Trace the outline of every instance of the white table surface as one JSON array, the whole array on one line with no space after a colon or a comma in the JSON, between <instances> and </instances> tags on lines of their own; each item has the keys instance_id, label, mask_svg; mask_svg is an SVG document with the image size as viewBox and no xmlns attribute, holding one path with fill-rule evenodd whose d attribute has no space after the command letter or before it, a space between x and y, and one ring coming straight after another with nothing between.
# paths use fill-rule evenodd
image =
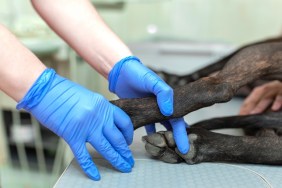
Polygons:
<instances>
[{"instance_id":1,"label":"white table surface","mask_svg":"<svg viewBox=\"0 0 282 188\"><path fill-rule=\"evenodd\" d=\"M145 151L141 138L145 133L144 128L141 128L135 131L134 142L131 147L135 160L135 166L132 172L127 174L118 172L111 167L110 164L95 153L93 155L94 160L100 170L101 176L101 180L97 182L93 181L86 177L74 159L58 180L54 187L56 188L75 187L112 187L119 188L132 187L137 188L150 187L159 188L174 187L182 188L191 187L205 187L203 188L214 187L232 187L236 188L241 187L258 187L270 187L277 188L282 187L282 168L279 166L257 165L234 164L220 163L204 163L193 165L188 165L184 163L178 164L168 164L151 158ZM213 117L232 115L237 114L242 100L234 99L226 104L217 104L197 111L185 116L185 120L191 124L197 121ZM242 130L229 129L220 132L238 135L242 134ZM157 126L160 131L162 126Z\"/></svg>"}]
</instances>

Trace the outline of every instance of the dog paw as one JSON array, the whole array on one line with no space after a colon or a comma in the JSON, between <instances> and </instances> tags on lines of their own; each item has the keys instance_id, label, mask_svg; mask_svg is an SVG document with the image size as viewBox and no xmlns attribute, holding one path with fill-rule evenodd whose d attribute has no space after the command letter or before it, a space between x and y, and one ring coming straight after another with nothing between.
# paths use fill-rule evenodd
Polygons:
<instances>
[{"instance_id":1,"label":"dog paw","mask_svg":"<svg viewBox=\"0 0 282 188\"><path fill-rule=\"evenodd\" d=\"M164 131L166 132L161 131L163 132L159 132L146 136L145 135L142 139L145 144L145 148L148 153L154 157L162 161L169 163L179 163L183 161L183 160L175 151L175 143L171 131Z\"/></svg>"},{"instance_id":2,"label":"dog paw","mask_svg":"<svg viewBox=\"0 0 282 188\"><path fill-rule=\"evenodd\" d=\"M198 138L198 135L194 134L189 134L189 138L190 148L188 152L189 153L183 154L176 148L175 150L178 155L179 156L188 164L194 164L196 163L197 153L197 148L195 142Z\"/></svg>"},{"instance_id":3,"label":"dog paw","mask_svg":"<svg viewBox=\"0 0 282 188\"><path fill-rule=\"evenodd\" d=\"M142 139L145 144L145 148L148 153L154 157L162 161L169 163L179 163L184 161L189 164L194 164L195 162L194 160L197 152L195 147L194 144L195 140L199 137L195 134L190 134L189 136L190 148L187 154L181 154L177 148L171 131L162 131L146 136L145 135Z\"/></svg>"}]
</instances>

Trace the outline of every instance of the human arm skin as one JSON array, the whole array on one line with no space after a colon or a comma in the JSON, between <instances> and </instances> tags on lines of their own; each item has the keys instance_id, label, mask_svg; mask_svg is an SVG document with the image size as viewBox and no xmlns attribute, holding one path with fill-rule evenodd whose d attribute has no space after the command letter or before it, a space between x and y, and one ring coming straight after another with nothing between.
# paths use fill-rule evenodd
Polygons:
<instances>
[{"instance_id":1,"label":"human arm skin","mask_svg":"<svg viewBox=\"0 0 282 188\"><path fill-rule=\"evenodd\" d=\"M132 55L132 54L126 45L115 35L98 14L94 7L89 0L31 0L34 7L39 14L55 32L67 42L80 56L101 74L107 79L109 71L113 68L114 64L123 58Z\"/></svg>"},{"instance_id":2,"label":"human arm skin","mask_svg":"<svg viewBox=\"0 0 282 188\"><path fill-rule=\"evenodd\" d=\"M44 64L40 62L40 60L20 43L13 34L8 31L5 27L0 24L0 68L0 89L9 96L18 102L21 98L22 99L28 90L43 71L46 68Z\"/></svg>"},{"instance_id":3,"label":"human arm skin","mask_svg":"<svg viewBox=\"0 0 282 188\"><path fill-rule=\"evenodd\" d=\"M240 109L240 115L244 115L255 114L260 113L264 111L270 106L272 111L277 111L281 109L282 105L282 84L281 82L276 80L262 85L255 88L245 100L242 105Z\"/></svg>"},{"instance_id":4,"label":"human arm skin","mask_svg":"<svg viewBox=\"0 0 282 188\"><path fill-rule=\"evenodd\" d=\"M101 74L109 81L110 88L115 88L116 85L122 85L124 89L120 92L114 89L110 90L122 98L131 98L142 97L154 94L157 98L160 110L164 115L168 116L173 113L173 90L162 80L154 73L137 60L133 58L130 58L132 54L128 48L110 29L103 21L89 0L32 0L33 5L37 11L53 30L67 42L81 57ZM170 121L174 130L177 145L182 153L187 153L189 149L187 136L185 127L186 125L183 119L179 119Z\"/></svg>"}]
</instances>

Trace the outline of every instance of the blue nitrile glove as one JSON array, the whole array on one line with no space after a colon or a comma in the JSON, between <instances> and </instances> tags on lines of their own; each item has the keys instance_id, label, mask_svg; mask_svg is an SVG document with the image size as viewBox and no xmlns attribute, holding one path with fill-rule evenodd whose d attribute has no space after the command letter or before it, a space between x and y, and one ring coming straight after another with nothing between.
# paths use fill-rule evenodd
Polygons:
<instances>
[{"instance_id":1,"label":"blue nitrile glove","mask_svg":"<svg viewBox=\"0 0 282 188\"><path fill-rule=\"evenodd\" d=\"M117 169L123 172L130 172L134 164L133 158L127 144L131 144L133 139L133 125L128 115L119 108L113 105L102 96L89 90L58 75L53 69L46 69L40 76L33 85L22 100L17 104L17 109L25 108L28 111L45 126L64 139L69 145L76 159L86 174L93 180L99 180L100 176L99 172L86 148L86 142L90 143L95 149Z\"/></svg>"},{"instance_id":2,"label":"blue nitrile glove","mask_svg":"<svg viewBox=\"0 0 282 188\"><path fill-rule=\"evenodd\" d=\"M162 114L166 116L169 116L173 114L173 92L172 88L167 85L158 75L142 64L138 58L134 56L130 56L118 61L110 72L108 77L109 83L109 90L117 95L121 98L130 98L145 97L149 96L156 95L158 105ZM189 150L189 144L187 135L186 130L186 124L182 117L177 119L173 119L169 121L172 126L174 137L178 148L181 153L186 154ZM151 125L147 125L146 128L147 133L155 132L155 128L153 124Z\"/></svg>"}]
</instances>

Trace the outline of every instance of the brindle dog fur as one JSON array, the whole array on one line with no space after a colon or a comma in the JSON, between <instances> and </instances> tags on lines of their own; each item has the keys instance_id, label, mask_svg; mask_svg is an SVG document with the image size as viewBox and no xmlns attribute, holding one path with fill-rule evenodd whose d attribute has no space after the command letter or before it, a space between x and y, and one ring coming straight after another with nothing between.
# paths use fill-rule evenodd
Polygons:
<instances>
[{"instance_id":1,"label":"brindle dog fur","mask_svg":"<svg viewBox=\"0 0 282 188\"><path fill-rule=\"evenodd\" d=\"M244 86L251 85L256 81L261 80L282 80L282 38L275 38L251 44L244 46L231 54L208 66L190 75L179 77L180 79L185 80L185 85L178 86L174 85L174 112L172 116L168 117L163 116L159 111L155 97L140 98L138 99L122 99L111 102L124 110L131 118L135 129L150 123L159 122L173 118L178 118L198 109L231 100L238 90ZM223 162L253 163L266 164L282 164L282 140L281 136L282 130L282 111L274 112L267 112L255 115L237 116L210 119L196 123L186 130L189 135L190 149L188 153L184 155L177 150L171 131L164 131L143 137L146 150L154 157L168 163L174 163L185 162L189 164L218 161ZM222 128L244 128L246 135L242 136L234 136L217 133L210 131ZM217 74L210 74L216 72L217 70Z\"/></svg>"}]
</instances>

